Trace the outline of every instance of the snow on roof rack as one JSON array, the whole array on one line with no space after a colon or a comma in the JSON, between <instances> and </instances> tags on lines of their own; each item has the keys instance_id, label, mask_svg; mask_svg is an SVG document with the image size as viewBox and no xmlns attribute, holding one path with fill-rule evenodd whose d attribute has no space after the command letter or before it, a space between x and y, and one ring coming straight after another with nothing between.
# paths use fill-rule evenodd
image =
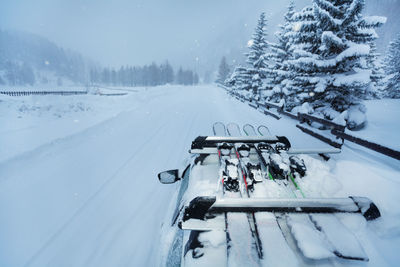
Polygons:
<instances>
[{"instance_id":1,"label":"snow on roof rack","mask_svg":"<svg viewBox=\"0 0 400 267\"><path fill-rule=\"evenodd\" d=\"M280 198L276 199L272 198L218 198L215 196L201 196L193 199L185 209L184 215L182 219L182 224L191 219L205 220L206 215L227 212L274 212L297 213L360 213L368 220L375 220L381 216L380 212L376 205L369 199L365 197L355 197L351 196L346 198L315 198L293 199Z\"/></svg>"}]
</instances>

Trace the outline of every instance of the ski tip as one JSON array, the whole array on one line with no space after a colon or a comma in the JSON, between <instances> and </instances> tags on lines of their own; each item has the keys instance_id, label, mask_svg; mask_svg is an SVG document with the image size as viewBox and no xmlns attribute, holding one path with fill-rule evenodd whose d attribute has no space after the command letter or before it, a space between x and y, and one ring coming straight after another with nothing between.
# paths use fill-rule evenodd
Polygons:
<instances>
[{"instance_id":1,"label":"ski tip","mask_svg":"<svg viewBox=\"0 0 400 267\"><path fill-rule=\"evenodd\" d=\"M242 128L243 132L248 136L257 136L255 129L253 125L246 123L248 124L245 124Z\"/></svg>"},{"instance_id":2,"label":"ski tip","mask_svg":"<svg viewBox=\"0 0 400 267\"><path fill-rule=\"evenodd\" d=\"M240 127L237 123L231 122L226 125L227 132L229 136L241 136L241 134L242 136Z\"/></svg>"},{"instance_id":3,"label":"ski tip","mask_svg":"<svg viewBox=\"0 0 400 267\"><path fill-rule=\"evenodd\" d=\"M261 125L257 127L257 132L262 136L270 136L271 134L271 133L268 127L264 125Z\"/></svg>"},{"instance_id":4,"label":"ski tip","mask_svg":"<svg viewBox=\"0 0 400 267\"><path fill-rule=\"evenodd\" d=\"M209 209L215 202L217 197L213 196L209 197L210 196L201 196L195 198L190 202L188 207L185 210L184 216L183 217L183 221L186 221L191 218L198 219L202 220Z\"/></svg>"},{"instance_id":5,"label":"ski tip","mask_svg":"<svg viewBox=\"0 0 400 267\"><path fill-rule=\"evenodd\" d=\"M212 127L214 136L226 136L226 128L224 123L219 121L218 121L214 123Z\"/></svg>"},{"instance_id":6,"label":"ski tip","mask_svg":"<svg viewBox=\"0 0 400 267\"><path fill-rule=\"evenodd\" d=\"M354 201L357 206L359 207L360 211L367 221L371 221L379 218L380 216L381 218L381 214L377 206L369 199L365 197L357 197L351 196L350 198Z\"/></svg>"}]
</instances>

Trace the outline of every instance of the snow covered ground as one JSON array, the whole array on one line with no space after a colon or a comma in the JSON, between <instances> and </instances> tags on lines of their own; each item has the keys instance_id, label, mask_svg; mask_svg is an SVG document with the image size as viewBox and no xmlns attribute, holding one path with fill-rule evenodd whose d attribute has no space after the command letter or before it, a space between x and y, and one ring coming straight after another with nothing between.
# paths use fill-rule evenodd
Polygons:
<instances>
[{"instance_id":1,"label":"snow covered ground","mask_svg":"<svg viewBox=\"0 0 400 267\"><path fill-rule=\"evenodd\" d=\"M400 103L399 99L385 99L381 100L369 100L364 102L367 108L367 119L368 121L365 128L363 130L354 132L355 131L346 131L350 134L376 143L381 144L394 149L400 150L400 143L398 140L398 136L400 129L399 121L400 115Z\"/></svg>"},{"instance_id":2,"label":"snow covered ground","mask_svg":"<svg viewBox=\"0 0 400 267\"><path fill-rule=\"evenodd\" d=\"M100 96L96 95L72 96L40 96L16 97L0 96L0 266L154 266L158 262L160 231L171 199L176 189L176 185L160 185L155 174L166 169L179 167L186 156L192 140L197 136L211 134L211 124L216 121L259 124L266 124L274 134L288 136L294 148L327 148L328 146L296 128L293 120L283 118L279 121L265 115L230 97L221 89L214 86L185 87L181 86L164 86L152 88L138 88L124 96ZM362 227L357 224L362 238L366 230L371 237L361 241L371 257L370 266L393 265L400 260L400 255L396 252L400 246L400 165L397 161L347 142L341 154L334 156L324 167L323 173L330 173L317 184L308 184L304 180L304 186L318 187L331 196L357 195L369 197L381 208L383 218ZM398 145L396 128L391 128L399 118L394 116L381 118L378 112L371 113L368 129L356 133L369 135L368 131L374 132L370 140L382 140L389 144ZM388 105L397 110L400 103L387 101ZM366 106L372 111L374 104ZM385 129L381 129L380 123L384 123ZM379 102L374 106L379 110Z\"/></svg>"}]
</instances>

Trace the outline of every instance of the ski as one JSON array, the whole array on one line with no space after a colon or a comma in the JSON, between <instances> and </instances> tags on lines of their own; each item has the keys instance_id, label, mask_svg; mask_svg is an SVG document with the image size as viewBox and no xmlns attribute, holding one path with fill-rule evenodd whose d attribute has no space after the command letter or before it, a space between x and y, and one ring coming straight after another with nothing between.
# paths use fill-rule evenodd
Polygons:
<instances>
[{"instance_id":1,"label":"ski","mask_svg":"<svg viewBox=\"0 0 400 267\"><path fill-rule=\"evenodd\" d=\"M218 157L219 161L219 172L220 182L217 184L223 188L220 191L223 198L228 197L233 197L242 198L241 189L241 185L239 173L239 161L230 155L233 148L232 143L222 142L217 144ZM226 251L228 262L234 262L236 257L247 257L249 256L242 253L246 253L244 248L240 245L243 237L237 230L241 228L241 224L246 220L247 215L224 212L223 216L224 220L224 225L218 224L218 220L216 223L217 224L216 228L223 226L225 228L227 249ZM225 136L228 131L232 132L232 128L228 127L226 129L223 124L218 122L213 125L213 130L214 134L219 134L219 136ZM202 224L197 221L196 223L196 227L202 229L207 229L211 226ZM250 228L249 236L252 228L249 220ZM255 259L260 256L253 255ZM182 227L188 227L187 225ZM244 235L245 238L248 235Z\"/></svg>"},{"instance_id":2,"label":"ski","mask_svg":"<svg viewBox=\"0 0 400 267\"><path fill-rule=\"evenodd\" d=\"M226 163L224 161L230 158L231 148L227 143L220 143L217 147L218 152L219 168L219 179L221 182L218 181L218 187L221 186L221 194L224 195L225 191L225 187L233 181L228 181L229 177L227 177ZM229 226L228 221L228 215L225 211L223 215L224 222L223 226L225 231L226 241L226 253L227 259L229 259L230 253L230 246L231 238L228 229ZM221 122L215 122L213 125L213 132L215 136L226 136L226 130L225 125ZM225 178L227 180L225 183ZM202 229L207 229L206 227Z\"/></svg>"},{"instance_id":3,"label":"ski","mask_svg":"<svg viewBox=\"0 0 400 267\"><path fill-rule=\"evenodd\" d=\"M202 244L207 249L211 248L207 238L219 235L219 254L225 257L228 266L246 258L254 265L260 265L272 258L279 260L271 249L271 234L278 240L281 247L294 253L291 257L303 263L335 263L337 258L345 260L368 261L368 257L356 236L348 225L347 216L363 216L368 221L381 217L379 210L370 199L359 197L335 198L309 198L302 190L302 177L312 176L314 168L307 170L306 165L311 159L293 154L294 150L286 137L271 135L267 127L263 126L258 132L252 124L246 124L241 128L235 123L226 124L217 121L212 128L214 136L200 136L193 141L191 153L198 152L192 163L195 168L204 168L205 171L194 172L193 179L203 177L205 183L200 183L203 192L196 197L191 194L182 205L178 225L182 230L191 230L190 234L193 238L186 235L185 239L189 239L185 247L185 252L193 250L192 259L203 256ZM318 245L324 253L317 253L310 249ZM173 177L165 176L163 183L170 183ZM195 233L205 241L195 240ZM345 213L337 217L335 213ZM212 168L213 172L209 171L205 168ZM268 136L259 136L267 133L268 130ZM308 150L314 153L319 150ZM175 176L175 180L183 179Z\"/></svg>"},{"instance_id":4,"label":"ski","mask_svg":"<svg viewBox=\"0 0 400 267\"><path fill-rule=\"evenodd\" d=\"M281 186L283 182L285 186L289 185L287 181L283 179L275 179L278 178L285 178L283 177L276 177L276 175L272 175L271 173L271 166L271 162L273 163L271 155L273 155L277 153L275 148L270 144L266 143L260 143L256 144L253 144L252 147L256 152L259 161L261 166L263 167L265 173L264 178L268 179L272 180ZM247 124L247 131L243 131L247 134L245 135L251 135L249 134L255 133L253 125ZM281 149L288 150L289 148L287 144L281 144L278 148L280 147ZM272 167L277 166L279 167L279 164L276 164ZM267 126L262 126L265 127L267 130ZM295 194L293 191L290 193Z\"/></svg>"},{"instance_id":5,"label":"ski","mask_svg":"<svg viewBox=\"0 0 400 267\"><path fill-rule=\"evenodd\" d=\"M285 185L292 193L295 199L299 199L298 205L302 201L309 201L305 197L305 195L298 184L294 179L305 176L307 170L303 160L295 155L289 156L286 152L290 148L276 144L264 144L260 143L252 145L256 152L260 161L264 167L270 179L276 181L283 180ZM303 222L316 231L316 236L323 236L326 244L327 250L331 251L331 255L341 258L346 259L364 261L368 261L368 258L356 237L343 225L339 221L336 217L332 215L328 217L321 215L312 216L309 212L309 216L304 216ZM284 218L292 218L287 216L280 215L274 210L276 221L281 229L289 229L284 225ZM244 133L248 136L254 134L254 127L247 123L243 128ZM331 225L336 225L340 230L341 236L336 236L335 235ZM353 249L351 253L347 253L349 247L343 246L345 243L350 243ZM311 255L308 251L300 249L304 255ZM268 155L268 163L265 159L264 154ZM318 200L318 204L324 203L324 200ZM283 233L286 239L289 233ZM294 237L297 241L301 238L301 234L300 237ZM313 208L317 207L317 204L313 204ZM285 206L291 206L288 202ZM301 209L305 211L306 206ZM318 208L322 212L322 207ZM353 206L354 210L358 209ZM312 209L307 211L312 212Z\"/></svg>"},{"instance_id":6,"label":"ski","mask_svg":"<svg viewBox=\"0 0 400 267\"><path fill-rule=\"evenodd\" d=\"M239 162L239 169L244 182L245 188L245 193L248 199L249 197L250 199L249 186L254 186L253 181L249 184L247 180L246 173L243 161L241 157L249 157L250 148L246 145L234 144L234 150L236 155ZM257 250L257 254L261 260L263 257L263 250L261 240L259 234L256 220L254 212L249 212L251 213L247 213L247 216L254 243ZM241 136L240 128L236 123L231 123L227 125L227 130L229 135L232 136L236 133L236 136Z\"/></svg>"}]
</instances>

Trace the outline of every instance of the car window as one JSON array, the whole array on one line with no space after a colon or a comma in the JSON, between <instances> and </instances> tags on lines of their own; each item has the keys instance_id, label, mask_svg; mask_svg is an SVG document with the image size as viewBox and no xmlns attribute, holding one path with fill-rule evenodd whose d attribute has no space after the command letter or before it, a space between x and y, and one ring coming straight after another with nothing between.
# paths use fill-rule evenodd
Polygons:
<instances>
[{"instance_id":1,"label":"car window","mask_svg":"<svg viewBox=\"0 0 400 267\"><path fill-rule=\"evenodd\" d=\"M175 223L180 211L182 198L187 189L189 182L190 172L191 170L190 165L188 165L183 173L181 184L177 199L177 205L175 210L174 213L172 221L172 225Z\"/></svg>"}]
</instances>

